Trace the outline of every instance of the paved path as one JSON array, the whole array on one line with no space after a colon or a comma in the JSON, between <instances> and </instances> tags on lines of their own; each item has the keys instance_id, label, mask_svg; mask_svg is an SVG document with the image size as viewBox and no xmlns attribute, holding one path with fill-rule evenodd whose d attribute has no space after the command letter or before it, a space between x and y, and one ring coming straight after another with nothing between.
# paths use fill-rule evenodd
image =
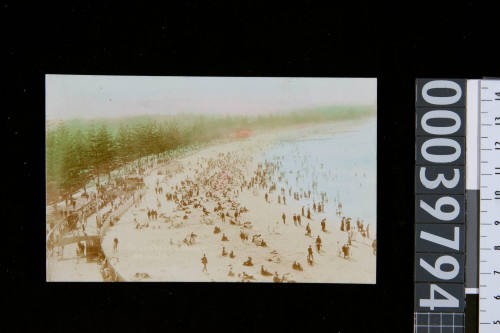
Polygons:
<instances>
[{"instance_id":1,"label":"paved path","mask_svg":"<svg viewBox=\"0 0 500 333\"><path fill-rule=\"evenodd\" d=\"M65 244L63 254L63 256L55 256L47 258L47 272L46 277L47 281L73 282L80 281L84 282L95 281L103 281L97 262L87 262L85 258L80 258L76 256L77 242L79 240L84 236L80 231L78 235L71 233L66 233L62 239L62 243ZM96 212L87 217L87 223L85 231L88 236L95 236L99 234L96 222ZM110 209L108 205L105 208L101 209L100 214L101 216ZM123 211L123 212L127 211L130 207Z\"/></svg>"},{"instance_id":2,"label":"paved path","mask_svg":"<svg viewBox=\"0 0 500 333\"><path fill-rule=\"evenodd\" d=\"M63 241L66 245L64 247L63 256L56 256L48 257L46 265L47 272L46 277L47 281L70 282L102 282L103 280L98 266L96 262L87 262L85 258L80 258L76 256L77 242L72 242L79 238L70 233L63 235ZM87 223L86 232L88 236L97 235L96 214L94 213L87 218Z\"/></svg>"},{"instance_id":3,"label":"paved path","mask_svg":"<svg viewBox=\"0 0 500 333\"><path fill-rule=\"evenodd\" d=\"M55 256L47 258L47 273L46 277L47 281L70 282L102 282L102 277L100 273L99 268L96 262L87 262L85 258L80 258L76 256L76 250L77 246L75 242L64 247L64 252L62 257Z\"/></svg>"}]
</instances>

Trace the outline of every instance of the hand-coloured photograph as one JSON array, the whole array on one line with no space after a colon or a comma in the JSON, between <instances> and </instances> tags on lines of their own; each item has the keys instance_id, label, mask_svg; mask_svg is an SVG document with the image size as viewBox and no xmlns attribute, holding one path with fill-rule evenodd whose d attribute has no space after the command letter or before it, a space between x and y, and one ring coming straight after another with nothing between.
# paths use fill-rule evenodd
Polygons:
<instances>
[{"instance_id":1,"label":"hand-coloured photograph","mask_svg":"<svg viewBox=\"0 0 500 333\"><path fill-rule=\"evenodd\" d=\"M373 78L202 77L110 76L88 75L46 75L46 280L65 282L216 282L331 283L376 284L377 229L377 80Z\"/></svg>"}]
</instances>

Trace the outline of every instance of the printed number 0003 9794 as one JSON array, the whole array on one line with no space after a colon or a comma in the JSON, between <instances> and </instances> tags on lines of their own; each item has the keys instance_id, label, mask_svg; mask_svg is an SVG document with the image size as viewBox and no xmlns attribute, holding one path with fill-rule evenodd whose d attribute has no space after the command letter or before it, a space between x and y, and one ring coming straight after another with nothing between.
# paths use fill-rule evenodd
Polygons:
<instances>
[{"instance_id":1,"label":"printed number 0003 9794","mask_svg":"<svg viewBox=\"0 0 500 333\"><path fill-rule=\"evenodd\" d=\"M422 136L434 136L423 141L416 148L422 159L423 163L431 165L446 165L453 164L463 153L463 148L459 141L453 137L462 126L462 118L451 108L445 109L460 100L463 94L461 86L454 81L444 80L433 80L424 84L421 88L421 97L426 103L431 105L432 109L424 114L417 125L423 130ZM461 206L455 197L447 195L441 195L432 206L420 198L417 209L419 208L434 218L437 223L444 223L453 222L460 213ZM427 166L421 166L417 178L424 189L437 191L441 187L445 189L452 189L456 187L463 176L458 167L451 167L438 173L432 178L427 176ZM444 282L456 278L460 271L460 262L452 256L444 254L435 259L433 265L420 257L418 265L433 276L436 282ZM427 308L433 311L437 308L459 308L459 299L445 289L446 285L439 286L434 283L429 283L429 298L419 298L419 304L420 308ZM455 251L460 251L460 226L454 226L454 239L449 239L422 230L417 237L427 241ZM436 126L436 120L441 121L441 126ZM438 293L441 297L437 298Z\"/></svg>"}]
</instances>

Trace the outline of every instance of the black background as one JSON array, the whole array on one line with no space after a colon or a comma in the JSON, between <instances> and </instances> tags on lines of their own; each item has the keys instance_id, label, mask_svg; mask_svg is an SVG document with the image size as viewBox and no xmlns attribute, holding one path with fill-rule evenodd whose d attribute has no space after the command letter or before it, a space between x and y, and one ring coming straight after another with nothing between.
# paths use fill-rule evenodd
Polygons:
<instances>
[{"instance_id":1,"label":"black background","mask_svg":"<svg viewBox=\"0 0 500 333\"><path fill-rule=\"evenodd\" d=\"M114 330L207 331L211 328L231 330L291 332L320 330L327 332L411 332L413 320L414 200L414 160L415 78L500 76L499 58L495 48L499 43L497 9L486 3L484 11L474 2L413 3L401 2L382 7L377 1L366 4L356 1L332 4L328 7L317 7L311 2L273 4L260 7L249 1L239 1L237 5L177 1L177 6L140 3L131 7L123 2L87 1L77 5L29 4L1 2L2 51L6 73L2 94L9 103L3 107L5 143L8 154L3 189L3 242L6 247L1 265L4 277L2 302L18 329L33 331ZM278 284L171 284L45 283L44 218L44 77L46 73L61 74L269 76L378 77L378 260L376 285Z\"/></svg>"}]
</instances>

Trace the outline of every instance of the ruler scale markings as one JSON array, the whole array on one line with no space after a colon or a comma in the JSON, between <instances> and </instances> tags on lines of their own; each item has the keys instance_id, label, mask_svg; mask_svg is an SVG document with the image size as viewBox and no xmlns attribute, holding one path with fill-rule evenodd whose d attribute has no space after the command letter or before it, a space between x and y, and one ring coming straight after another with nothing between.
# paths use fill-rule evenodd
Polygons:
<instances>
[{"instance_id":1,"label":"ruler scale markings","mask_svg":"<svg viewBox=\"0 0 500 333\"><path fill-rule=\"evenodd\" d=\"M487 225L488 229L480 228L479 266L480 270L479 283L480 281L479 315L480 333L498 332L500 327L500 299L500 276L494 274L500 270L500 252L495 249L500 249L500 206L498 200L480 200L481 208L480 225ZM480 118L481 124L480 157L480 188L482 198L500 198L500 177L490 177L493 172L495 176L500 174L500 167L492 167L500 164L500 154L489 148L499 146L495 144L500 141L500 130L496 126L500 125L500 101L497 97L500 90L500 81L490 80L481 80L480 99L481 113ZM485 160L489 163L481 163Z\"/></svg>"}]
</instances>

